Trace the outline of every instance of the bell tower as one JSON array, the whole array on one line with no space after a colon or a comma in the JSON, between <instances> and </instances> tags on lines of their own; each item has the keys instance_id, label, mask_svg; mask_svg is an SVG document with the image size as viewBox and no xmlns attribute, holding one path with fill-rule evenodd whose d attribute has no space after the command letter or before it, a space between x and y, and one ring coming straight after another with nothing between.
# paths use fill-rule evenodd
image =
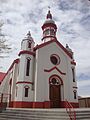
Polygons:
<instances>
[{"instance_id":1,"label":"bell tower","mask_svg":"<svg viewBox=\"0 0 90 120\"><path fill-rule=\"evenodd\" d=\"M33 94L34 96L33 91L34 93L33 88L34 74L33 70L34 72L34 64L35 54L33 50L34 46L34 41L32 37L31 36L30 32L28 32L26 36L22 41L21 46L21 51L19 52L20 60L18 70L18 78L16 84L17 91L17 95L15 97L15 102L14 107L24 107L22 106L28 107L28 104L27 103L31 101L33 101ZM26 103L24 102L25 100L26 102Z\"/></svg>"},{"instance_id":2,"label":"bell tower","mask_svg":"<svg viewBox=\"0 0 90 120\"><path fill-rule=\"evenodd\" d=\"M52 14L50 12L50 10L49 10L46 17L46 20L42 26L43 34L43 36L42 41L46 42L53 39L56 39L56 35L57 27L53 19L52 18Z\"/></svg>"},{"instance_id":3,"label":"bell tower","mask_svg":"<svg viewBox=\"0 0 90 120\"><path fill-rule=\"evenodd\" d=\"M26 36L22 41L21 46L21 50L27 50L33 52L34 45L35 43L32 37L31 38L31 34L30 31L29 31Z\"/></svg>"}]
</instances>

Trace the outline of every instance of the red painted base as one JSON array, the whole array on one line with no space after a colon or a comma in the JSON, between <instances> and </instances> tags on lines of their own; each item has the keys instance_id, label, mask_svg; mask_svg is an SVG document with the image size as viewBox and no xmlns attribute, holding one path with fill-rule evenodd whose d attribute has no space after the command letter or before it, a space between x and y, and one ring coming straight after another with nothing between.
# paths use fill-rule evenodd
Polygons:
<instances>
[{"instance_id":1,"label":"red painted base","mask_svg":"<svg viewBox=\"0 0 90 120\"><path fill-rule=\"evenodd\" d=\"M13 108L32 108L33 102L24 102L18 101L14 101L13 104Z\"/></svg>"},{"instance_id":2,"label":"red painted base","mask_svg":"<svg viewBox=\"0 0 90 120\"><path fill-rule=\"evenodd\" d=\"M9 103L9 107L16 108L51 108L50 103L51 105L50 101L38 102L26 102L22 101L24 102L20 101L14 101ZM61 101L60 104L59 108L65 108L65 101ZM71 102L72 106L75 108L79 108L79 103L75 103Z\"/></svg>"}]
</instances>

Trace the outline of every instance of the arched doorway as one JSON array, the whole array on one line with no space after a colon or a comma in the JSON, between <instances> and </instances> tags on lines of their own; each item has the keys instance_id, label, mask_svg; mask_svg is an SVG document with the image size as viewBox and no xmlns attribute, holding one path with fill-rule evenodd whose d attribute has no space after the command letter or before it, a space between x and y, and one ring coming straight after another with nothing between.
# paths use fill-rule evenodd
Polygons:
<instances>
[{"instance_id":1,"label":"arched doorway","mask_svg":"<svg viewBox=\"0 0 90 120\"><path fill-rule=\"evenodd\" d=\"M63 81L62 80L59 76L55 75L54 75L50 77L49 82L49 93L50 103L50 107L53 108L60 108L61 94L61 85L63 85Z\"/></svg>"}]
</instances>

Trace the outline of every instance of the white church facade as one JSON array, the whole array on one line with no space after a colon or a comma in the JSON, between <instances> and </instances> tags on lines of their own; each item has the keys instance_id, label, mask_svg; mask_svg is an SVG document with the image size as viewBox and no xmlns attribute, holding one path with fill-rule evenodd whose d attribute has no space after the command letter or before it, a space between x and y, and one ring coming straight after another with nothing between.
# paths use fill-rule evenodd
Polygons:
<instances>
[{"instance_id":1,"label":"white church facade","mask_svg":"<svg viewBox=\"0 0 90 120\"><path fill-rule=\"evenodd\" d=\"M5 75L0 85L0 89L1 99L0 101L2 105L2 102L8 102L7 107L20 108L61 108L65 107L65 102L66 100L70 102L73 106L74 107L78 107L77 83L76 78L76 73L75 69L76 63L74 59L73 58L73 53L71 49L70 49L67 44L65 48L57 39L56 36L57 27L53 19L52 20L52 15L49 10L45 21L42 27L43 33L42 43L38 45L35 46L35 42L31 36L30 31L27 35L22 41L21 44L21 50L19 53L19 58L15 60L14 61ZM7 99L5 99L5 96L7 96Z\"/></svg>"}]
</instances>

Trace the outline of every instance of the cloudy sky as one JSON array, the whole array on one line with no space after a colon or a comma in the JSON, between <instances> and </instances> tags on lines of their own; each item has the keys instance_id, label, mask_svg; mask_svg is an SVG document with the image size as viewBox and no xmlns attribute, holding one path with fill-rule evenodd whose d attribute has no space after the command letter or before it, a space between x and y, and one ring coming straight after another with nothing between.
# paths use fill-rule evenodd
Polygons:
<instances>
[{"instance_id":1,"label":"cloudy sky","mask_svg":"<svg viewBox=\"0 0 90 120\"><path fill-rule=\"evenodd\" d=\"M30 30L36 44L40 44L42 36L42 32L41 27L45 20L46 15L48 10L48 6L52 7L51 8L51 12L56 23L58 27L57 35L57 39L65 46L67 42L74 52L74 57L77 63L76 70L77 74L78 88L78 94L82 96L90 96L90 1L88 0L32 0L0 0L0 21L4 23L4 25L2 29L3 34L5 34L7 41L8 39L7 44L11 46L12 50L13 51L8 54L4 53L0 55L2 55L6 56L6 57L2 59L0 57L0 71L6 72L10 65L13 61L15 59L19 56L16 55L20 52L21 41L25 36L29 30Z\"/></svg>"}]
</instances>

